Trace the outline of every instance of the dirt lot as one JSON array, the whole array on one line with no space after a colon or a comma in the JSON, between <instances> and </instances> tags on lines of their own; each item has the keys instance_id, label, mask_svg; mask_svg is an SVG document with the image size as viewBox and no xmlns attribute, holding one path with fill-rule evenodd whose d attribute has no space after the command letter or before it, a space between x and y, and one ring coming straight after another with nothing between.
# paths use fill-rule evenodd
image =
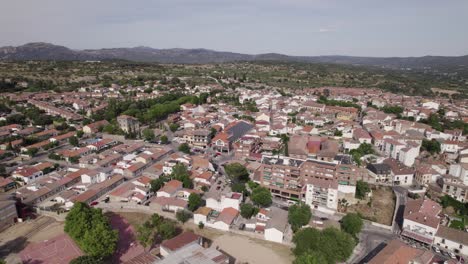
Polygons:
<instances>
[{"instance_id":1,"label":"dirt lot","mask_svg":"<svg viewBox=\"0 0 468 264\"><path fill-rule=\"evenodd\" d=\"M118 214L127 220L129 224L133 226L135 228L139 225L143 224L146 221L152 217L148 214L135 212L120 212L116 213Z\"/></svg>"},{"instance_id":2,"label":"dirt lot","mask_svg":"<svg viewBox=\"0 0 468 264\"><path fill-rule=\"evenodd\" d=\"M377 189L372 188L373 194L371 198L367 200L363 200L358 204L353 205L348 208L348 212L357 212L361 214L364 218L375 222L387 225L392 225L393 215L395 207L395 201L393 191L388 187L377 187ZM367 205L370 200L371 206Z\"/></svg>"},{"instance_id":3,"label":"dirt lot","mask_svg":"<svg viewBox=\"0 0 468 264\"><path fill-rule=\"evenodd\" d=\"M63 230L63 223L56 221L52 218L42 216L36 219L27 221L23 223L18 223L11 227L0 233L0 258L5 258L8 263L21 263L21 262L17 254L27 246L31 242L36 242L50 239L64 233Z\"/></svg>"}]
</instances>

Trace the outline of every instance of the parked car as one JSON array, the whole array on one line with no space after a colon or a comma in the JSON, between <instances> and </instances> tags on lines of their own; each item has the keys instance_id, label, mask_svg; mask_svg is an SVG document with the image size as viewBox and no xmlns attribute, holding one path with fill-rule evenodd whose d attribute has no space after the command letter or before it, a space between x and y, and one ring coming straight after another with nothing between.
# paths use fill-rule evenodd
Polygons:
<instances>
[{"instance_id":1,"label":"parked car","mask_svg":"<svg viewBox=\"0 0 468 264\"><path fill-rule=\"evenodd\" d=\"M91 203L90 206L95 206L99 204L99 202L97 201L95 201Z\"/></svg>"},{"instance_id":2,"label":"parked car","mask_svg":"<svg viewBox=\"0 0 468 264\"><path fill-rule=\"evenodd\" d=\"M448 252L448 255L451 257L449 258L456 259L456 255L452 252Z\"/></svg>"},{"instance_id":3,"label":"parked car","mask_svg":"<svg viewBox=\"0 0 468 264\"><path fill-rule=\"evenodd\" d=\"M434 246L432 247L435 252L437 253L441 253L440 249L437 247Z\"/></svg>"}]
</instances>

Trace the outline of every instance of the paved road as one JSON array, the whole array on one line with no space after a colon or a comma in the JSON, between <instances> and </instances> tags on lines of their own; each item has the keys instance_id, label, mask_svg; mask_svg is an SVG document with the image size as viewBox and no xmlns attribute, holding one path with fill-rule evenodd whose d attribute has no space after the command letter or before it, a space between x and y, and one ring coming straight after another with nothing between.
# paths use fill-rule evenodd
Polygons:
<instances>
[{"instance_id":1,"label":"paved road","mask_svg":"<svg viewBox=\"0 0 468 264\"><path fill-rule=\"evenodd\" d=\"M366 223L360 235L359 240L359 244L357 245L353 254L347 263L364 263L370 259L378 253L390 240L397 238L397 235L392 232L370 224Z\"/></svg>"},{"instance_id":2,"label":"paved road","mask_svg":"<svg viewBox=\"0 0 468 264\"><path fill-rule=\"evenodd\" d=\"M395 206L395 213L394 218L393 231L395 234L399 234L401 232L401 228L403 223L403 215L405 206L407 202L407 191L404 187L396 186L392 188L394 190L397 197L397 203Z\"/></svg>"}]
</instances>

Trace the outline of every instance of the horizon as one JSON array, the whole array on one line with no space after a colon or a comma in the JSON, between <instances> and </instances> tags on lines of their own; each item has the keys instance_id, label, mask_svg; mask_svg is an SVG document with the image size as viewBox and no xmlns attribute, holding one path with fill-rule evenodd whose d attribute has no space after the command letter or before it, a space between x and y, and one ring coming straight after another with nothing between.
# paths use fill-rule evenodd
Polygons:
<instances>
[{"instance_id":1,"label":"horizon","mask_svg":"<svg viewBox=\"0 0 468 264\"><path fill-rule=\"evenodd\" d=\"M44 42L67 47L74 50L115 48L144 46L160 49L180 48L185 49L204 49L246 54L278 53L293 56L333 56L380 57L464 56L468 54L468 35L464 33L464 25L468 24L468 17L465 13L468 8L468 2L461 0L442 2L434 0L396 1L382 1L365 0L354 2L335 0L256 0L253 4L246 0L200 0L144 1L136 3L128 0L114 0L67 2L56 0L48 0L37 2L22 2L7 0L3 7L9 11L0 17L2 39L0 46L17 46L32 42Z\"/></svg>"}]
</instances>

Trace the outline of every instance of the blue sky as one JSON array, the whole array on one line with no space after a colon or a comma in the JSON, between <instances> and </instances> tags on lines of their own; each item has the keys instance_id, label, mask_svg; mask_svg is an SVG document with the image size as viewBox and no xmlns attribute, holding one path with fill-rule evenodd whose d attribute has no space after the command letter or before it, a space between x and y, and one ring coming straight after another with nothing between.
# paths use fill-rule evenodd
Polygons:
<instances>
[{"instance_id":1,"label":"blue sky","mask_svg":"<svg viewBox=\"0 0 468 264\"><path fill-rule=\"evenodd\" d=\"M146 46L157 48L203 48L254 54L272 52L296 55L408 56L439 55L468 55L468 0L462 0L257 0L169 0L165 1L151 0L0 0L1 13L0 20L0 46L19 45L29 42L45 41L77 49Z\"/></svg>"}]
</instances>

